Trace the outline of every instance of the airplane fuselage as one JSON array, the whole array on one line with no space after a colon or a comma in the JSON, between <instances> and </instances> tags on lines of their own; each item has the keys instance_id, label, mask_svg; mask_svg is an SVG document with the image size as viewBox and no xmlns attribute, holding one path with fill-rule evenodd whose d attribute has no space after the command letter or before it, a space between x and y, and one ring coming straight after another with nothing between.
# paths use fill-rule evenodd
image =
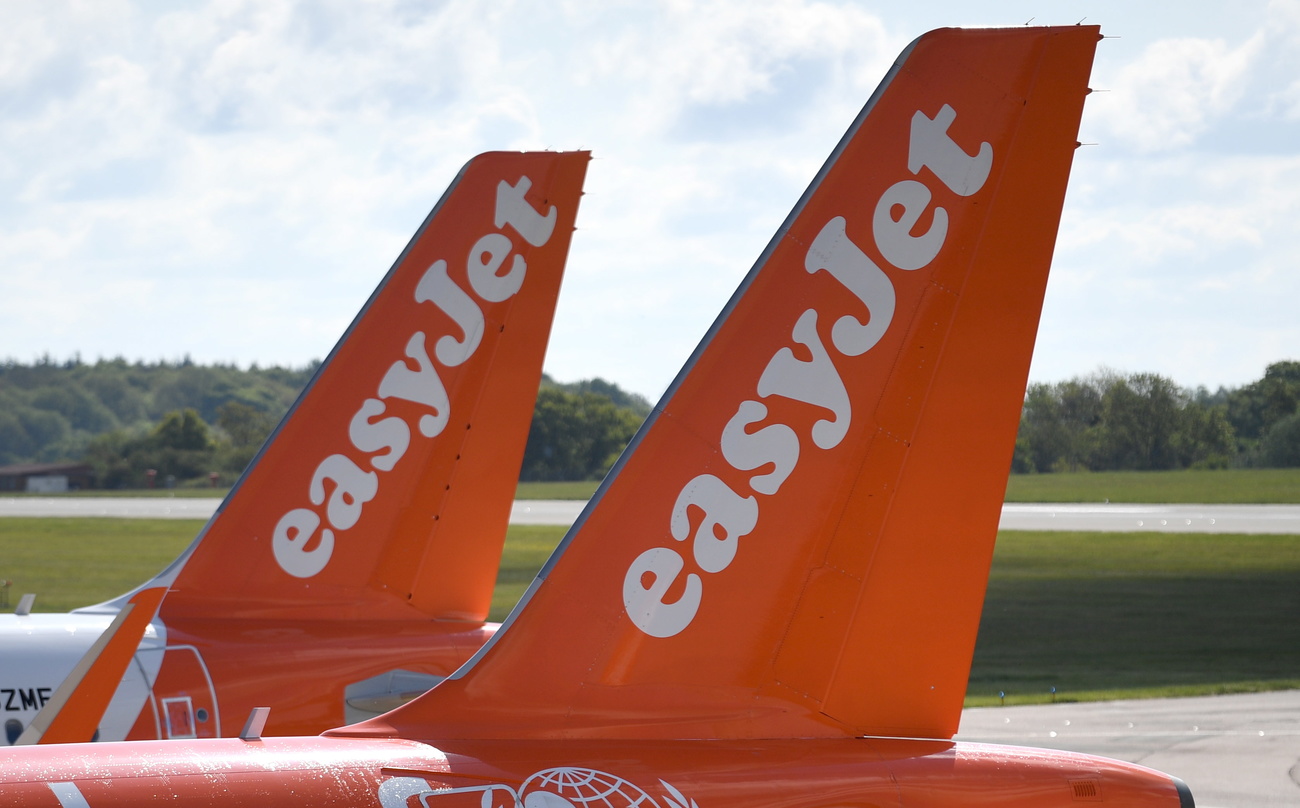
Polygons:
<instances>
[{"instance_id":1,"label":"airplane fuselage","mask_svg":"<svg viewBox=\"0 0 1300 808\"><path fill-rule=\"evenodd\" d=\"M212 618L151 623L99 727L99 740L227 737L238 733L253 707L275 704L265 731L276 734L309 734L378 714L427 689L468 659L494 632L495 624L366 620L351 621L345 628L325 620L267 621ZM0 615L0 704L0 720L5 726L4 744L13 744L78 661L111 622L113 614L62 614Z\"/></svg>"},{"instance_id":2,"label":"airplane fuselage","mask_svg":"<svg viewBox=\"0 0 1300 808\"><path fill-rule=\"evenodd\" d=\"M857 806L925 808L974 804L1042 808L1098 801L1109 804L1184 807L1183 788L1169 776L1139 766L1073 753L938 741L858 738L853 739L754 741L471 741L428 743L406 740L311 737L123 744L111 760L89 745L64 746L59 754L24 756L21 768L6 765L0 749L0 805L99 807L182 803L188 805L377 806L383 808L563 808L722 808L726 806Z\"/></svg>"},{"instance_id":3,"label":"airplane fuselage","mask_svg":"<svg viewBox=\"0 0 1300 808\"><path fill-rule=\"evenodd\" d=\"M0 677L0 721L4 726L4 735L0 745L12 745L87 651L113 620L114 614L36 613L26 615L0 614ZM120 727L118 738L124 738L140 707L127 716L122 713L123 702L116 701L100 725L105 728ZM131 665L125 676L124 688L140 681L141 673L137 665ZM141 647L158 642L158 630L152 625L141 643Z\"/></svg>"}]
</instances>

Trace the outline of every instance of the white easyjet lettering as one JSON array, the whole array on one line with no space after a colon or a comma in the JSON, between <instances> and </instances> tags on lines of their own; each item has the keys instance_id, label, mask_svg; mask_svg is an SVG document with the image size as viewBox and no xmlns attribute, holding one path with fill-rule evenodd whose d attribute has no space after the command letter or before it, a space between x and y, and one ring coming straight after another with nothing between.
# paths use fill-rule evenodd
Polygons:
<instances>
[{"instance_id":1,"label":"white easyjet lettering","mask_svg":"<svg viewBox=\"0 0 1300 808\"><path fill-rule=\"evenodd\" d=\"M467 266L470 284L478 296L490 302L500 302L514 295L521 288L527 265L522 256L514 255L510 270L502 276L497 272L514 246L504 234L496 233L483 236L472 248Z\"/></svg>"},{"instance_id":2,"label":"white easyjet lettering","mask_svg":"<svg viewBox=\"0 0 1300 808\"><path fill-rule=\"evenodd\" d=\"M315 511L305 508L296 508L286 513L278 522L273 532L272 545L274 555L281 568L290 575L301 578L311 577L322 571L332 555L334 544L334 533L329 528L321 531L320 540L311 548L312 540L321 524L321 518Z\"/></svg>"},{"instance_id":3,"label":"white easyjet lettering","mask_svg":"<svg viewBox=\"0 0 1300 808\"><path fill-rule=\"evenodd\" d=\"M932 120L919 110L912 117L909 144L908 169L915 175L920 173L922 167L929 168L949 190L961 196L970 196L981 189L989 176L993 159L993 151L990 143L982 142L976 155L968 155L947 133L956 116L956 111L946 103Z\"/></svg>"},{"instance_id":4,"label":"white easyjet lettering","mask_svg":"<svg viewBox=\"0 0 1300 808\"><path fill-rule=\"evenodd\" d=\"M465 260L472 295L449 278L445 260L433 261L419 281L413 295L415 304L432 303L450 318L461 335L441 334L433 343L433 358L429 353L426 331L417 331L408 338L403 357L391 363L373 396L364 399L348 425L348 439L360 458L336 452L318 463L306 492L312 506L289 509L278 521L272 533L271 550L281 570L297 578L310 578L323 571L336 548L337 534L357 525L367 504L379 495L383 477L377 472L392 472L411 446L413 427L425 438L434 439L444 431L451 417L451 403L438 368L454 368L471 359L484 338L485 316L474 296L486 303L499 303L517 294L524 283L528 265L505 232L490 232L477 239ZM524 175L516 183L498 182L493 222L499 230L509 226L528 244L538 248L548 243L558 220L558 210L552 204L543 214L524 198L533 183ZM413 424L396 415L381 418L395 399L417 404L418 416Z\"/></svg>"},{"instance_id":5,"label":"white easyjet lettering","mask_svg":"<svg viewBox=\"0 0 1300 808\"><path fill-rule=\"evenodd\" d=\"M873 234L876 245L883 257L894 266L903 270L915 270L926 266L936 257L946 238L948 224L947 211L940 207L934 209L931 227L920 236L913 236L911 232L930 203L933 195L925 185L914 180L903 180L888 188L878 202L873 217ZM902 211L896 220L892 212L897 209Z\"/></svg>"},{"instance_id":6,"label":"white easyjet lettering","mask_svg":"<svg viewBox=\"0 0 1300 808\"><path fill-rule=\"evenodd\" d=\"M381 471L391 471L405 453L410 441L410 428L403 419L394 416L377 421L371 420L385 412L385 404L380 400L371 398L365 400L350 422L349 437L352 445L363 452L376 453L370 460L371 465Z\"/></svg>"},{"instance_id":7,"label":"white easyjet lettering","mask_svg":"<svg viewBox=\"0 0 1300 808\"><path fill-rule=\"evenodd\" d=\"M337 529L346 530L354 526L360 517L364 504L372 499L378 491L378 475L374 472L363 471L351 458L341 454L335 454L326 458L317 467L309 486L309 498L314 505L325 505L327 497L326 513L329 523ZM326 482L333 484L327 492Z\"/></svg>"},{"instance_id":8,"label":"white easyjet lettering","mask_svg":"<svg viewBox=\"0 0 1300 808\"><path fill-rule=\"evenodd\" d=\"M405 351L407 357L415 361L416 366L413 370L406 360L395 361L380 382L378 393L381 398L397 398L424 405L434 412L420 416L419 429L425 437L435 437L443 431L450 416L450 406L447 391L425 349L425 334L417 331L408 341Z\"/></svg>"},{"instance_id":9,"label":"white easyjet lettering","mask_svg":"<svg viewBox=\"0 0 1300 808\"><path fill-rule=\"evenodd\" d=\"M472 297L453 282L448 275L446 261L439 260L429 267L416 288L415 298L417 302L432 302L450 316L463 333L463 339L457 340L451 335L445 335L436 340L435 353L437 360L446 367L456 367L474 354L482 338L484 330L484 318L481 310Z\"/></svg>"},{"instance_id":10,"label":"white easyjet lettering","mask_svg":"<svg viewBox=\"0 0 1300 808\"><path fill-rule=\"evenodd\" d=\"M670 526L672 537L681 542L693 535L687 506L695 506L703 511L703 517L695 528L693 548L696 561L705 572L714 573L726 568L734 558L739 538L753 530L758 520L758 505L756 497L742 497L715 476L706 474L693 478L682 490L673 508Z\"/></svg>"},{"instance_id":11,"label":"white easyjet lettering","mask_svg":"<svg viewBox=\"0 0 1300 808\"><path fill-rule=\"evenodd\" d=\"M844 438L851 420L851 406L847 391L816 329L817 312L810 308L802 314L795 325L792 334L794 341L811 351L812 359L806 362L798 359L790 347L782 348L773 356L761 375L757 387L758 394L764 398L776 395L831 410L835 418L828 420L819 420L813 427L811 432L815 444L824 449L833 448Z\"/></svg>"},{"instance_id":12,"label":"white easyjet lettering","mask_svg":"<svg viewBox=\"0 0 1300 808\"><path fill-rule=\"evenodd\" d=\"M667 602L664 597L685 567L684 558L673 550L661 547L647 550L634 560L625 577L624 586L624 602L626 611L635 625L648 635L661 638L669 637L679 633L691 623L701 603L703 588L700 576L694 573L687 574L684 593L677 601ZM651 584L644 585L648 577Z\"/></svg>"},{"instance_id":13,"label":"white easyjet lettering","mask_svg":"<svg viewBox=\"0 0 1300 808\"><path fill-rule=\"evenodd\" d=\"M550 239L557 221L558 210L552 205L545 215L539 213L523 197L532 187L532 180L524 175L513 187L504 181L499 182L497 190L494 223L499 230L508 224L523 238L534 247L541 247Z\"/></svg>"},{"instance_id":14,"label":"white easyjet lettering","mask_svg":"<svg viewBox=\"0 0 1300 808\"><path fill-rule=\"evenodd\" d=\"M769 464L774 465L774 470L768 473L751 477L748 482L755 492L768 495L775 494L797 463L800 449L797 434L785 424L771 424L751 433L745 430L749 425L760 422L767 417L768 409L761 403L746 399L739 406L737 412L724 428L720 444L723 456L732 467L744 471L752 471Z\"/></svg>"},{"instance_id":15,"label":"white easyjet lettering","mask_svg":"<svg viewBox=\"0 0 1300 808\"><path fill-rule=\"evenodd\" d=\"M740 540L758 527L760 499L737 491L714 474L700 474L689 481L680 492L671 512L670 533L680 543L693 536L691 558L701 573L688 572L684 555L669 547L655 547L640 554L627 569L623 586L624 609L632 623L649 636L667 639L690 626L704 599L704 574L719 574L731 564L740 549ZM893 320L897 300L893 280L848 236L844 217L834 217L824 225L804 255L808 274L826 271L867 309L865 321L845 314L831 327L831 344L841 357L862 356L880 342ZM755 388L760 399L778 396L830 411L832 417L815 421L809 432L814 445L831 451L845 439L853 416L847 388L817 329L818 310L803 310L792 328L791 338L811 360L800 360L792 347L778 348L763 370ZM948 232L948 211L932 205L933 191L920 180L905 179L887 188L873 209L872 236L879 254L897 270L913 271L929 265L941 252ZM774 496L799 463L800 436L787 424L771 423L751 432L747 428L768 418L768 408L760 402L745 399L723 429L720 440L721 457L736 471L749 472L771 465L774 470L747 479L755 495ZM918 110L912 118L907 169L916 176L926 167L953 193L968 197L982 188L992 168L993 147L984 141L975 156L968 155L947 133L957 114L946 104L933 119ZM912 234L926 212L931 211L931 224L922 234ZM672 601L666 599L684 573L683 593Z\"/></svg>"},{"instance_id":16,"label":"white easyjet lettering","mask_svg":"<svg viewBox=\"0 0 1300 808\"><path fill-rule=\"evenodd\" d=\"M860 300L867 308L869 319L865 324L849 315L842 316L831 329L832 343L839 352L847 356L858 356L871 349L884 334L893 317L896 300L892 280L846 235L846 220L842 217L833 217L821 230L812 243L805 258L805 268L810 274L825 270Z\"/></svg>"}]
</instances>

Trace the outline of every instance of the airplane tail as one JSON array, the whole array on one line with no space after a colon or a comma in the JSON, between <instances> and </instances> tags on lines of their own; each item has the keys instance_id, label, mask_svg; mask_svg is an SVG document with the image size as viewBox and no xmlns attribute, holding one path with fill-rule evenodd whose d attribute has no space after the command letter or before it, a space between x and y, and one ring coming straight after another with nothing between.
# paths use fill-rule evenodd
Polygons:
<instances>
[{"instance_id":1,"label":"airplane tail","mask_svg":"<svg viewBox=\"0 0 1300 808\"><path fill-rule=\"evenodd\" d=\"M94 738L100 721L166 591L162 586L139 591L123 606L107 629L99 636L17 740L14 745L25 745L87 741Z\"/></svg>"},{"instance_id":2,"label":"airplane tail","mask_svg":"<svg viewBox=\"0 0 1300 808\"><path fill-rule=\"evenodd\" d=\"M185 553L144 588L168 585L160 616L338 619L433 618L482 621L487 614L589 153L495 153L478 156L464 167L219 509ZM131 594L89 610L119 607Z\"/></svg>"},{"instance_id":3,"label":"airplane tail","mask_svg":"<svg viewBox=\"0 0 1300 808\"><path fill-rule=\"evenodd\" d=\"M1099 28L1076 27L933 31L914 42L893 67L509 620L476 657L426 695L375 720L329 733L427 738L763 738L879 736L949 738L957 729L1040 310Z\"/></svg>"}]
</instances>

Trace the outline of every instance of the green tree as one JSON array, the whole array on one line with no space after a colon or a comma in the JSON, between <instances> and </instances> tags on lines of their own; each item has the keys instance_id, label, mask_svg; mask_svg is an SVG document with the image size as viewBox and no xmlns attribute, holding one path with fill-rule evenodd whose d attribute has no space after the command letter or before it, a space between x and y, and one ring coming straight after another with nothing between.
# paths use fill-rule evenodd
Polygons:
<instances>
[{"instance_id":1,"label":"green tree","mask_svg":"<svg viewBox=\"0 0 1300 808\"><path fill-rule=\"evenodd\" d=\"M1231 464L1236 441L1223 404L1210 403L1216 400L1205 391L1195 393L1180 389L1172 380L1150 373L1123 375L1105 369L1093 375L1056 384L1034 384L1028 388L1012 467L1017 472L1077 470L1151 470L1189 467L1220 468Z\"/></svg>"},{"instance_id":2,"label":"green tree","mask_svg":"<svg viewBox=\"0 0 1300 808\"><path fill-rule=\"evenodd\" d=\"M51 412L28 406L20 406L13 409L13 414L17 417L30 440L35 460L43 462L61 459L50 450L71 437L72 430L65 417L56 412Z\"/></svg>"},{"instance_id":3,"label":"green tree","mask_svg":"<svg viewBox=\"0 0 1300 808\"><path fill-rule=\"evenodd\" d=\"M1155 374L1141 373L1125 378L1114 378L1102 394L1102 421L1104 428L1098 450L1099 467L1124 470L1158 470L1178 468L1177 436L1182 420L1180 416L1185 400L1178 387L1170 380Z\"/></svg>"},{"instance_id":4,"label":"green tree","mask_svg":"<svg viewBox=\"0 0 1300 808\"><path fill-rule=\"evenodd\" d=\"M1300 413L1295 413L1273 423L1263 437L1261 441L1259 454L1260 464L1269 467L1300 467Z\"/></svg>"},{"instance_id":5,"label":"green tree","mask_svg":"<svg viewBox=\"0 0 1300 808\"><path fill-rule=\"evenodd\" d=\"M63 416L71 428L95 434L111 430L119 426L117 419L111 411L74 381L43 387L36 391L31 399L32 405L43 410L56 413Z\"/></svg>"},{"instance_id":6,"label":"green tree","mask_svg":"<svg viewBox=\"0 0 1300 808\"><path fill-rule=\"evenodd\" d=\"M237 448L258 448L267 439L276 424L266 412L239 401L228 401L218 409L216 424L229 436L231 444Z\"/></svg>"},{"instance_id":7,"label":"green tree","mask_svg":"<svg viewBox=\"0 0 1300 808\"><path fill-rule=\"evenodd\" d=\"M142 487L144 483L144 465L138 469L132 466L132 456L142 447L143 438L134 438L125 430L115 430L94 437L90 442L83 456L84 461L94 468L95 484L99 487L112 490L136 487Z\"/></svg>"},{"instance_id":8,"label":"green tree","mask_svg":"<svg viewBox=\"0 0 1300 808\"><path fill-rule=\"evenodd\" d=\"M1183 408L1182 415L1183 422L1175 441L1180 465L1200 469L1223 469L1231 466L1236 444L1233 428L1226 418L1226 405L1208 406L1193 404Z\"/></svg>"},{"instance_id":9,"label":"green tree","mask_svg":"<svg viewBox=\"0 0 1300 808\"><path fill-rule=\"evenodd\" d=\"M1032 384L1027 391L1017 444L1016 470L1023 472L1069 471L1085 468L1095 450L1096 432L1102 417L1102 398L1095 380L1075 379L1057 384Z\"/></svg>"},{"instance_id":10,"label":"green tree","mask_svg":"<svg viewBox=\"0 0 1300 808\"><path fill-rule=\"evenodd\" d=\"M591 393L571 393L556 387L543 387L539 393L526 446L521 479L551 481L595 479L607 472L640 424L641 418L630 410L615 406L607 397Z\"/></svg>"},{"instance_id":11,"label":"green tree","mask_svg":"<svg viewBox=\"0 0 1300 808\"><path fill-rule=\"evenodd\" d=\"M178 456L158 454L164 451L213 452L212 447L178 449L176 443L187 443L184 432L195 423L165 423L170 413L193 409L204 424L216 422L224 405L235 402L263 413L272 424L282 416L319 364L299 369L196 365L191 362L128 362L120 357L88 364L75 357L62 363L47 356L30 365L8 360L0 362L0 462L13 463L84 458L93 449L102 458L107 445L94 439L120 430L123 434L107 443L128 454L153 453L153 461L174 466ZM256 433L270 431L247 417L248 433L233 437L223 426L215 458L202 462L238 474L257 449L237 446L232 442L261 443ZM146 440L155 427L179 430L177 435L162 434L151 443ZM198 461L191 458L180 465L192 468ZM131 469L145 462L136 457L129 465ZM127 484L144 484L142 479Z\"/></svg>"},{"instance_id":12,"label":"green tree","mask_svg":"<svg viewBox=\"0 0 1300 808\"><path fill-rule=\"evenodd\" d=\"M1263 436L1273 424L1295 413L1300 405L1300 362L1286 361L1271 364L1267 367L1263 378L1229 393L1227 404L1227 417L1238 437L1246 441L1248 447Z\"/></svg>"},{"instance_id":13,"label":"green tree","mask_svg":"<svg viewBox=\"0 0 1300 808\"><path fill-rule=\"evenodd\" d=\"M223 475L233 479L241 474L252 460L275 427L275 423L267 413L240 401L229 401L218 409L217 425L228 437L228 441L219 441L216 449L214 469Z\"/></svg>"},{"instance_id":14,"label":"green tree","mask_svg":"<svg viewBox=\"0 0 1300 808\"><path fill-rule=\"evenodd\" d=\"M192 407L167 413L155 428L152 437L153 444L160 448L180 450L205 450L211 448L211 440L209 427Z\"/></svg>"},{"instance_id":15,"label":"green tree","mask_svg":"<svg viewBox=\"0 0 1300 808\"><path fill-rule=\"evenodd\" d=\"M214 465L214 446L208 426L192 408L167 413L144 439L128 442L123 448L134 479L144 481L148 470L155 471L159 480L180 482L206 477Z\"/></svg>"},{"instance_id":16,"label":"green tree","mask_svg":"<svg viewBox=\"0 0 1300 808\"><path fill-rule=\"evenodd\" d=\"M33 443L22 422L11 412L0 408L0 464L10 464L19 462L32 454Z\"/></svg>"},{"instance_id":17,"label":"green tree","mask_svg":"<svg viewBox=\"0 0 1300 808\"><path fill-rule=\"evenodd\" d=\"M613 383L597 377L589 380L581 380L577 382L555 385L571 393L590 393L607 398L617 407L630 410L643 419L650 413L651 403L643 396L639 394L626 392ZM556 384L547 377L547 383Z\"/></svg>"},{"instance_id":18,"label":"green tree","mask_svg":"<svg viewBox=\"0 0 1300 808\"><path fill-rule=\"evenodd\" d=\"M123 426L137 424L148 419L148 402L144 389L130 381L130 367L123 359L99 363L82 375L82 386L115 416L117 423Z\"/></svg>"}]
</instances>

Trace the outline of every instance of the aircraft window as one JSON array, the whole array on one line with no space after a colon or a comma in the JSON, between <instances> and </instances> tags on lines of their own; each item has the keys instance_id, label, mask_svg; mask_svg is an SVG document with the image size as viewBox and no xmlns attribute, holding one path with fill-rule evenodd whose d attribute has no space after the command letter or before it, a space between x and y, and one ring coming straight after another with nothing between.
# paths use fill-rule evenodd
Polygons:
<instances>
[{"instance_id":1,"label":"aircraft window","mask_svg":"<svg viewBox=\"0 0 1300 808\"><path fill-rule=\"evenodd\" d=\"M5 731L7 739L9 745L13 745L21 735L24 728L22 723L19 719L11 718L5 722Z\"/></svg>"},{"instance_id":2,"label":"aircraft window","mask_svg":"<svg viewBox=\"0 0 1300 808\"><path fill-rule=\"evenodd\" d=\"M198 708L195 712L196 720L200 723L205 723L208 721L209 715L208 711L204 708Z\"/></svg>"}]
</instances>

